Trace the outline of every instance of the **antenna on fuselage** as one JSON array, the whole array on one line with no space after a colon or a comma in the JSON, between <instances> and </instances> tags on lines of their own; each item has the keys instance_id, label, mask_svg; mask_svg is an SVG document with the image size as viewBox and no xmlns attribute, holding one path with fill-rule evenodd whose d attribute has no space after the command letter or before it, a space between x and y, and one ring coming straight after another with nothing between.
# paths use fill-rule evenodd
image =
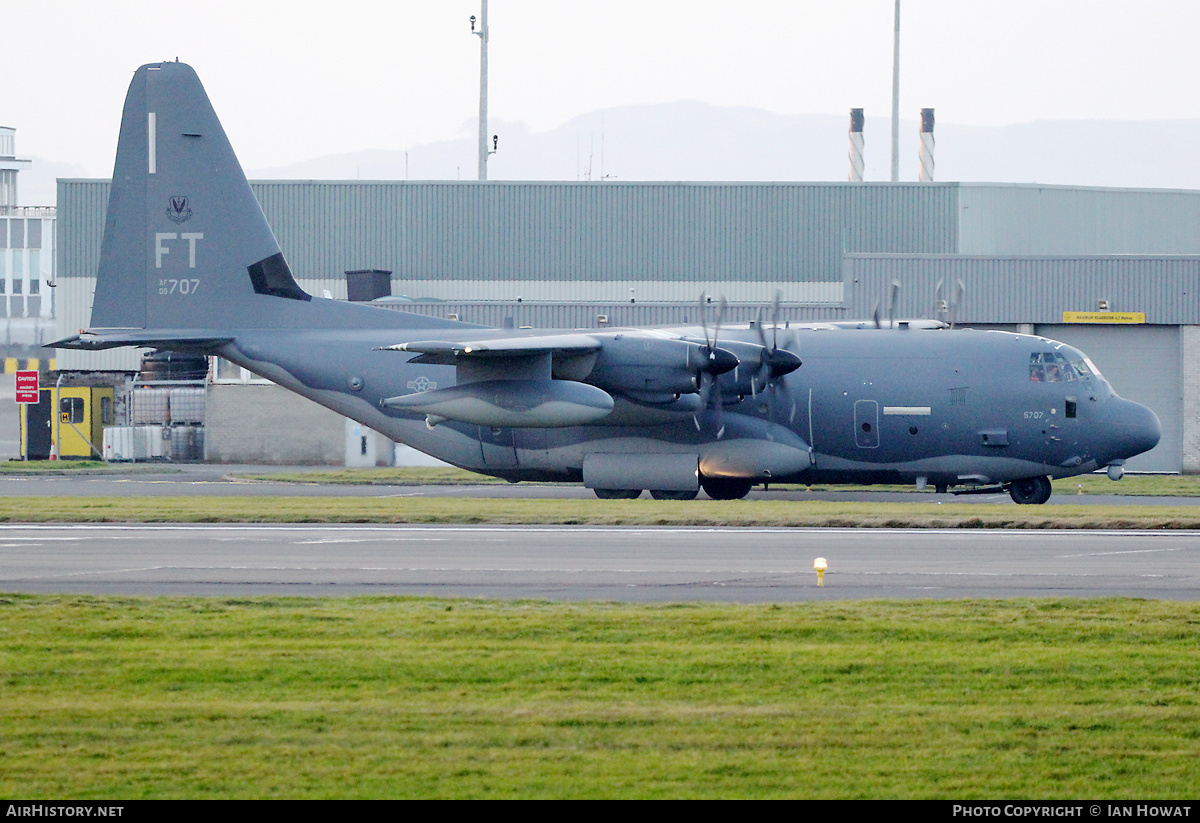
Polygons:
<instances>
[{"instance_id":1,"label":"antenna on fuselage","mask_svg":"<svg viewBox=\"0 0 1200 823\"><path fill-rule=\"evenodd\" d=\"M951 329L954 328L959 306L966 290L964 282L959 278L956 282L955 295L949 307L949 324Z\"/></svg>"},{"instance_id":2,"label":"antenna on fuselage","mask_svg":"<svg viewBox=\"0 0 1200 823\"><path fill-rule=\"evenodd\" d=\"M935 319L941 322L945 322L945 319L948 315L948 306L946 301L943 297L943 292L944 280L940 279L935 287L934 304L934 309Z\"/></svg>"}]
</instances>

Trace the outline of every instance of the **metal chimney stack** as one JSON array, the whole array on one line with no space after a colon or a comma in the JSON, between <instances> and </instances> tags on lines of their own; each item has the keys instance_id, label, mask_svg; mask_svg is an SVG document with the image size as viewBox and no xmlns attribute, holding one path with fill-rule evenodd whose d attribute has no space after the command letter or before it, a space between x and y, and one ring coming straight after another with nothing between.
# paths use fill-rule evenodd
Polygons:
<instances>
[{"instance_id":1,"label":"metal chimney stack","mask_svg":"<svg viewBox=\"0 0 1200 823\"><path fill-rule=\"evenodd\" d=\"M851 108L850 113L849 146L850 172L848 178L850 182L863 182L864 161L863 156L863 148L864 144L863 133L864 116L862 108Z\"/></svg>"},{"instance_id":2,"label":"metal chimney stack","mask_svg":"<svg viewBox=\"0 0 1200 823\"><path fill-rule=\"evenodd\" d=\"M921 108L920 150L920 168L919 181L924 182L934 182L934 149L935 145L934 134L934 108Z\"/></svg>"}]
</instances>

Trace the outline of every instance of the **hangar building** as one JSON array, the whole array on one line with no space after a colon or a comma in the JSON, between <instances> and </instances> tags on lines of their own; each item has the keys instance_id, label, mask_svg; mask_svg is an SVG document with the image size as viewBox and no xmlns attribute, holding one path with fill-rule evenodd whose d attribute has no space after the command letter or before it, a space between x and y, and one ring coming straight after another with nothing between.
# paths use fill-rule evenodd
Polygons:
<instances>
[{"instance_id":1,"label":"hangar building","mask_svg":"<svg viewBox=\"0 0 1200 823\"><path fill-rule=\"evenodd\" d=\"M969 183L763 183L260 181L251 185L302 288L315 294L346 298L346 270L389 270L394 296L393 307L496 325L584 327L697 321L699 294L723 294L732 302L728 322L747 322L780 291L788 319L799 321L869 318L877 305L887 305L892 281L901 283L896 316L935 317L935 292L952 304L962 282L954 318L961 325L1041 333L1082 347L1123 395L1153 407L1164 423L1161 446L1128 464L1131 470L1200 471L1200 198L1200 191L1124 189ZM109 185L105 180L59 180L57 313L64 336L88 325ZM59 352L61 369L137 369L138 353L116 350L104 352ZM225 459L213 434L206 442L210 459ZM289 405L309 402L288 395Z\"/></svg>"}]
</instances>

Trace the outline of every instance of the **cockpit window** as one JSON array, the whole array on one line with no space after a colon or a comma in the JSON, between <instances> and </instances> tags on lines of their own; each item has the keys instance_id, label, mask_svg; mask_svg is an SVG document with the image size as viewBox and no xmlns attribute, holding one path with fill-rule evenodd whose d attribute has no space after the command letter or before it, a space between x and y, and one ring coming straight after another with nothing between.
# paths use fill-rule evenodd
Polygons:
<instances>
[{"instance_id":1,"label":"cockpit window","mask_svg":"<svg viewBox=\"0 0 1200 823\"><path fill-rule=\"evenodd\" d=\"M1060 383L1071 382L1092 377L1092 372L1082 360L1070 361L1060 352L1052 351L1030 353L1029 378L1031 382L1048 383Z\"/></svg>"},{"instance_id":2,"label":"cockpit window","mask_svg":"<svg viewBox=\"0 0 1200 823\"><path fill-rule=\"evenodd\" d=\"M1086 371L1079 372L1085 376L1094 376L1102 380L1104 379L1102 374L1092 361L1085 355L1080 354L1081 359L1080 361ZM1076 360L1071 360L1073 364L1077 362Z\"/></svg>"}]
</instances>

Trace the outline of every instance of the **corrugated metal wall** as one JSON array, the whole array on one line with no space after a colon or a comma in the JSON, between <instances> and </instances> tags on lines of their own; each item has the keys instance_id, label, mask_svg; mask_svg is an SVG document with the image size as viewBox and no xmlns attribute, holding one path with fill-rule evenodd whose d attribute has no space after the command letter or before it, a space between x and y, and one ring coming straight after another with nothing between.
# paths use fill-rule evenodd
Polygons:
<instances>
[{"instance_id":1,"label":"corrugated metal wall","mask_svg":"<svg viewBox=\"0 0 1200 823\"><path fill-rule=\"evenodd\" d=\"M1200 254L1200 191L1098 188L1004 184L963 184L959 187L959 254L977 255Z\"/></svg>"},{"instance_id":2,"label":"corrugated metal wall","mask_svg":"<svg viewBox=\"0 0 1200 823\"><path fill-rule=\"evenodd\" d=\"M59 179L57 193L59 224L57 239L58 277L95 277L98 266L110 185L108 180L83 180Z\"/></svg>"},{"instance_id":3,"label":"corrugated metal wall","mask_svg":"<svg viewBox=\"0 0 1200 823\"><path fill-rule=\"evenodd\" d=\"M372 268L392 270L394 294L447 299L525 299L597 303L628 299L631 287L639 300L691 304L704 289L747 303L768 303L779 287L788 301L828 304L831 310L841 302L841 258L843 251L952 252L957 248L957 184L875 184L585 183L281 181L251 183L298 281L311 293L345 297L344 270ZM59 282L95 278L110 182L102 180L59 180L59 245ZM90 324L91 292L82 282L59 290L60 327L66 335ZM130 368L132 354L115 352L106 354L64 354L64 367Z\"/></svg>"},{"instance_id":4,"label":"corrugated metal wall","mask_svg":"<svg viewBox=\"0 0 1200 823\"><path fill-rule=\"evenodd\" d=\"M957 249L956 184L878 184L572 183L383 182L282 181L251 184L298 279L340 278L347 269L390 268L398 278L425 280L616 280L812 282L839 281L842 251L953 253ZM108 181L61 180L59 190L60 218L66 229L59 248L65 276L92 276L97 265Z\"/></svg>"},{"instance_id":5,"label":"corrugated metal wall","mask_svg":"<svg viewBox=\"0 0 1200 823\"><path fill-rule=\"evenodd\" d=\"M359 268L390 269L398 281L681 281L827 282L840 280L839 263L842 250L905 252L953 252L957 247L955 186L814 184L629 183L390 182L271 182L252 185L298 278L320 278ZM454 299L467 294L420 295Z\"/></svg>"},{"instance_id":6,"label":"corrugated metal wall","mask_svg":"<svg viewBox=\"0 0 1200 823\"><path fill-rule=\"evenodd\" d=\"M1115 310L1145 310L1155 323L1197 323L1190 263L1057 258L1040 262L938 257L967 251L1001 255L1031 251L1058 254L1200 252L1200 192L1189 192L966 184L732 183L376 182L280 181L251 184L299 281L311 293L345 296L344 270L370 268L393 270L393 293L456 300L507 299L618 304L634 289L639 300L687 305L704 289L746 303L765 303L781 287L788 301L830 304L822 316L867 317L877 301L885 306L887 285L895 278L903 283L898 314L929 316L936 280L970 279L962 316L976 322L1057 322L1064 308L1088 310L1106 298ZM96 275L109 183L100 179L59 181L58 312L64 335L89 324L91 294L86 288L67 288L68 281ZM899 254L903 257L859 259L857 253ZM832 311L844 299L848 311Z\"/></svg>"},{"instance_id":7,"label":"corrugated metal wall","mask_svg":"<svg viewBox=\"0 0 1200 823\"><path fill-rule=\"evenodd\" d=\"M605 315L608 327L649 326L664 326L702 323L701 312L697 301L682 303L597 303L545 304L509 301L450 301L433 303L394 304L393 309L446 318L452 312L462 321L486 326L503 327L509 320L516 327L528 326L536 328L599 328L598 316ZM817 307L782 306L780 319L785 322L812 322L845 319L845 312L842 308L825 306ZM769 323L772 309L769 303L735 304L727 306L723 321L727 325L746 324L761 316L764 322ZM705 310L703 320L711 325L717 313L717 305L708 305Z\"/></svg>"},{"instance_id":8,"label":"corrugated metal wall","mask_svg":"<svg viewBox=\"0 0 1200 823\"><path fill-rule=\"evenodd\" d=\"M379 268L392 270L397 281L510 282L572 281L759 282L840 282L842 253L1006 255L1200 254L1200 192L979 184L718 183L386 182L279 181L253 183L253 188L298 278L339 284L346 269ZM62 277L95 276L109 183L100 179L59 181L59 272ZM444 294L427 296L459 299L478 295Z\"/></svg>"},{"instance_id":9,"label":"corrugated metal wall","mask_svg":"<svg viewBox=\"0 0 1200 823\"><path fill-rule=\"evenodd\" d=\"M951 290L959 279L967 286L955 318L963 322L990 324L1013 323L1062 323L1064 311L1097 312L1100 300L1106 300L1112 312L1145 312L1147 324L1182 325L1200 324L1200 256L1036 257L979 257L952 255L847 255L844 262L845 296L849 316L868 316L877 300L885 306L891 282L901 283L896 314L909 317L932 317L934 296L938 281L943 281L943 299L951 300Z\"/></svg>"}]
</instances>

